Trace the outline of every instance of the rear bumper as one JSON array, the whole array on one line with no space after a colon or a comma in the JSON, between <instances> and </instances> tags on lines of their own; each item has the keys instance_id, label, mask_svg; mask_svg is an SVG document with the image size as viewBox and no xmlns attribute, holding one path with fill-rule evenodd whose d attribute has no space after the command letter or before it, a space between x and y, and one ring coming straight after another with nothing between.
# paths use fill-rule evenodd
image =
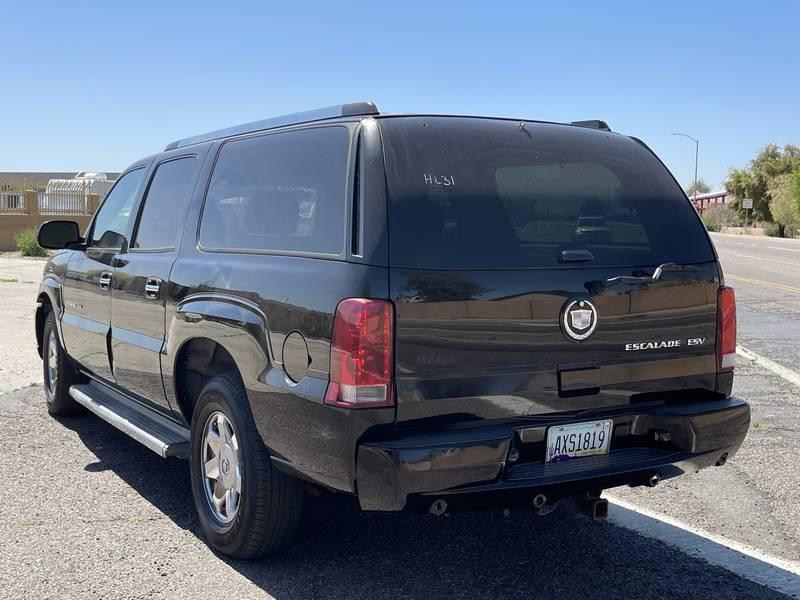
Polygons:
<instances>
[{"instance_id":1,"label":"rear bumper","mask_svg":"<svg viewBox=\"0 0 800 600\"><path fill-rule=\"evenodd\" d=\"M508 422L480 427L453 429L404 437L389 441L363 443L357 449L357 487L360 504L364 510L393 511L402 510L411 496L438 496L584 485L588 488L641 483L646 475L657 473L664 479L714 465L736 453L745 438L750 422L750 407L744 400L733 397L727 399L649 407L632 406L598 413L578 419L554 416L546 420ZM589 457L548 464L543 462L546 429L554 425L605 418L614 419L614 431L610 453L605 456ZM513 448L526 456L517 463L508 462L509 451ZM656 430L669 433L670 442L654 442Z\"/></svg>"}]
</instances>

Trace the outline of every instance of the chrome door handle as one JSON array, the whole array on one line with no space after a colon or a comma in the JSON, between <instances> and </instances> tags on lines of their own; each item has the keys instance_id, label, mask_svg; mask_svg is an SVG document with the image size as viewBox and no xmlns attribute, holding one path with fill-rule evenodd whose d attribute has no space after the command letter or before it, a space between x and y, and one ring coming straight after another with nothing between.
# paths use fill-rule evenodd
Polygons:
<instances>
[{"instance_id":1,"label":"chrome door handle","mask_svg":"<svg viewBox=\"0 0 800 600\"><path fill-rule=\"evenodd\" d=\"M150 277L146 280L145 291L145 297L149 299L158 299L160 294L161 279L154 277Z\"/></svg>"},{"instance_id":2,"label":"chrome door handle","mask_svg":"<svg viewBox=\"0 0 800 600\"><path fill-rule=\"evenodd\" d=\"M107 271L102 272L99 278L99 285L101 289L106 290L110 289L112 278L112 273Z\"/></svg>"}]
</instances>

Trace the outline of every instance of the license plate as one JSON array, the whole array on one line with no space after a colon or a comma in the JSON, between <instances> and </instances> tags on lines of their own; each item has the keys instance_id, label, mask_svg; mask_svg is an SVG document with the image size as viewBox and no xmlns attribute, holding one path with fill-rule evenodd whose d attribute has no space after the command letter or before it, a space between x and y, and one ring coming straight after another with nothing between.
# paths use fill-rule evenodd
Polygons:
<instances>
[{"instance_id":1,"label":"license plate","mask_svg":"<svg viewBox=\"0 0 800 600\"><path fill-rule=\"evenodd\" d=\"M556 426L549 428L547 433L545 462L555 462L572 458L608 454L613 424L613 420L603 420Z\"/></svg>"}]
</instances>

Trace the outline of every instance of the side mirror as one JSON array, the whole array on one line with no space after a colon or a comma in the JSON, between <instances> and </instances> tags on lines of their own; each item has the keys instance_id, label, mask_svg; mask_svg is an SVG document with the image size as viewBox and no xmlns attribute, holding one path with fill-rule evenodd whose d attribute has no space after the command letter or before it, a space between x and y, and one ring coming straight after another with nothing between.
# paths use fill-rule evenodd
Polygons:
<instances>
[{"instance_id":1,"label":"side mirror","mask_svg":"<svg viewBox=\"0 0 800 600\"><path fill-rule=\"evenodd\" d=\"M37 236L37 242L40 247L48 249L64 249L84 242L81 237L78 223L73 221L59 220L45 222L40 225Z\"/></svg>"}]
</instances>

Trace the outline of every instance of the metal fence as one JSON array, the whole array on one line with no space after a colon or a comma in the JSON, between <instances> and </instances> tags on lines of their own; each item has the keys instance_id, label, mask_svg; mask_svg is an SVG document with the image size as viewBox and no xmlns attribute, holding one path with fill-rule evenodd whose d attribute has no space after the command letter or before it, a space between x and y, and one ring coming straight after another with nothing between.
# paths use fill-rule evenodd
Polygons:
<instances>
[{"instance_id":1,"label":"metal fence","mask_svg":"<svg viewBox=\"0 0 800 600\"><path fill-rule=\"evenodd\" d=\"M39 213L43 215L72 215L85 214L89 212L87 208L87 198L88 194L82 189L56 189L38 193L37 198Z\"/></svg>"},{"instance_id":2,"label":"metal fence","mask_svg":"<svg viewBox=\"0 0 800 600\"><path fill-rule=\"evenodd\" d=\"M42 215L79 215L92 214L95 207L90 205L90 194L80 190L51 190L53 191L14 192L0 192L0 215L17 215L30 214L34 211Z\"/></svg>"},{"instance_id":3,"label":"metal fence","mask_svg":"<svg viewBox=\"0 0 800 600\"><path fill-rule=\"evenodd\" d=\"M0 214L25 214L24 192L4 192L0 192Z\"/></svg>"},{"instance_id":4,"label":"metal fence","mask_svg":"<svg viewBox=\"0 0 800 600\"><path fill-rule=\"evenodd\" d=\"M103 178L94 178L88 177L75 179L51 179L44 185L21 181L0 181L0 215L12 215L37 214L48 216L70 216L91 215L97 207L97 203L103 199L113 184L113 181L108 181Z\"/></svg>"},{"instance_id":5,"label":"metal fence","mask_svg":"<svg viewBox=\"0 0 800 600\"><path fill-rule=\"evenodd\" d=\"M90 195L96 195L102 200L113 183L105 180L75 179L50 179L44 191L38 194L38 205L40 214L47 215L69 215L89 213L93 210L89 207L88 200Z\"/></svg>"}]
</instances>

